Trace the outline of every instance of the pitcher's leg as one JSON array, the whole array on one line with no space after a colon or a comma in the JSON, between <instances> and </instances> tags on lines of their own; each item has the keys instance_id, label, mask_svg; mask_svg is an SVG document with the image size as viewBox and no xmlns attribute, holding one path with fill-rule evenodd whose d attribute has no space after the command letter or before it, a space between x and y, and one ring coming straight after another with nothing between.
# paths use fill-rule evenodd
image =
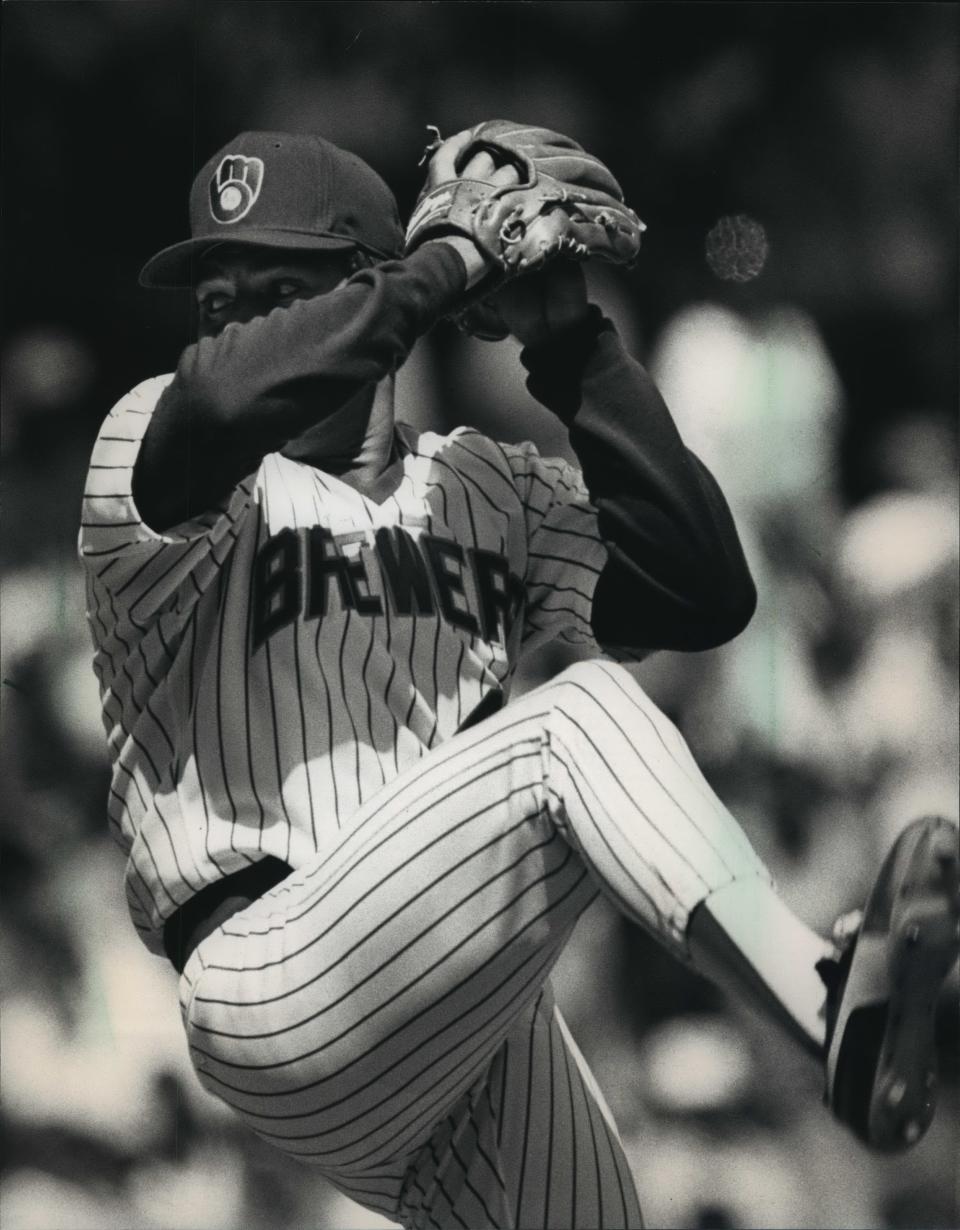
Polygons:
<instances>
[{"instance_id":1,"label":"pitcher's leg","mask_svg":"<svg viewBox=\"0 0 960 1230\"><path fill-rule=\"evenodd\" d=\"M528 1029L513 1033L505 1046L503 1083L497 1124L503 1165L515 1214L512 1224L517 1227L563 1227L633 1230L643 1224L634 1182L615 1123L602 1094L552 1000L549 986Z\"/></svg>"},{"instance_id":2,"label":"pitcher's leg","mask_svg":"<svg viewBox=\"0 0 960 1230\"><path fill-rule=\"evenodd\" d=\"M542 985L577 917L601 889L632 918L650 927L685 960L688 922L698 905L729 885L770 880L741 831L699 773L679 734L620 667L596 662L578 665L479 726L456 737L392 783L361 810L350 833L200 945L194 957L208 966L192 992L187 1014L192 1053L205 1084L236 1107L255 1130L287 1151L347 1176L414 1152L479 1074Z\"/></svg>"},{"instance_id":3,"label":"pitcher's leg","mask_svg":"<svg viewBox=\"0 0 960 1230\"><path fill-rule=\"evenodd\" d=\"M551 817L592 871L598 883L623 913L651 930L686 960L689 915L707 897L735 881L771 883L771 879L741 828L705 780L679 732L624 669L611 662L595 661L576 665L560 675L551 689L553 703L546 735L549 745L547 794Z\"/></svg>"},{"instance_id":4,"label":"pitcher's leg","mask_svg":"<svg viewBox=\"0 0 960 1230\"><path fill-rule=\"evenodd\" d=\"M630 1169L615 1125L601 1093L555 1005L549 980L498 1050L484 1079L454 1108L411 1164L401 1212L411 1227L529 1230L563 1227L567 1230L634 1230L643 1223Z\"/></svg>"},{"instance_id":5,"label":"pitcher's leg","mask_svg":"<svg viewBox=\"0 0 960 1230\"><path fill-rule=\"evenodd\" d=\"M543 784L546 697L455 738L377 795L345 837L201 943L185 972L186 1015L192 1056L206 1088L228 1101L257 1133L290 1153L347 1177L406 1155L420 1146L452 1104L477 1078L525 1005L534 998L578 917L598 892L583 863L547 815Z\"/></svg>"},{"instance_id":6,"label":"pitcher's leg","mask_svg":"<svg viewBox=\"0 0 960 1230\"><path fill-rule=\"evenodd\" d=\"M742 830L708 785L679 732L627 673L613 663L597 662L574 668L561 677L577 696L559 706L553 728L551 795L562 798L571 839L624 910L656 932L703 973L780 1022L811 1051L820 1054L823 1045L825 988L815 968L831 947L787 908ZM583 780L589 784L583 807L576 807ZM602 781L608 787L602 794L595 786Z\"/></svg>"}]
</instances>

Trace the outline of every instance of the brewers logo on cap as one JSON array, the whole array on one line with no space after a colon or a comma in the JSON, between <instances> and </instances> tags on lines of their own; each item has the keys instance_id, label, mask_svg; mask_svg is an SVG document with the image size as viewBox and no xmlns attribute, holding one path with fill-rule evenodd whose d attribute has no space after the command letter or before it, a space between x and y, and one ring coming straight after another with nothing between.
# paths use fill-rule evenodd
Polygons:
<instances>
[{"instance_id":1,"label":"brewers logo on cap","mask_svg":"<svg viewBox=\"0 0 960 1230\"><path fill-rule=\"evenodd\" d=\"M211 214L218 223L228 224L237 222L247 214L259 196L263 178L264 164L260 158L237 155L227 155L221 161L210 181L209 189Z\"/></svg>"}]
</instances>

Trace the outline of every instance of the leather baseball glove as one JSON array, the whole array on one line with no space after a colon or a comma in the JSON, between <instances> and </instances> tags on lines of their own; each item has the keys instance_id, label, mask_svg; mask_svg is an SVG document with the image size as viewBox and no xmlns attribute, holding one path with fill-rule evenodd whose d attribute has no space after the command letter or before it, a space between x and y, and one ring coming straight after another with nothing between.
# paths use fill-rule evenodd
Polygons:
<instances>
[{"instance_id":1,"label":"leather baseball glove","mask_svg":"<svg viewBox=\"0 0 960 1230\"><path fill-rule=\"evenodd\" d=\"M463 331L494 341L506 336L508 330L488 297L510 279L535 271L559 256L583 261L594 257L629 267L638 254L644 224L624 202L621 187L606 166L572 139L545 128L493 119L442 140L439 130L423 155L428 164L426 181L408 225L405 250L408 254L428 240L459 234L471 240L487 260L490 272L472 289L456 319Z\"/></svg>"}]
</instances>

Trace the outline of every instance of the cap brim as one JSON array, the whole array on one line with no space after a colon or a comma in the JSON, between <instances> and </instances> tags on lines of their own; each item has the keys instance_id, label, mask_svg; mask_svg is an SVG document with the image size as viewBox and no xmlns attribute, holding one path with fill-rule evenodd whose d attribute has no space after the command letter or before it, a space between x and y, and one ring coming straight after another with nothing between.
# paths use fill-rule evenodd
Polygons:
<instances>
[{"instance_id":1,"label":"cap brim","mask_svg":"<svg viewBox=\"0 0 960 1230\"><path fill-rule=\"evenodd\" d=\"M189 288L197 282L197 268L200 257L207 251L224 244L274 248L289 251L347 250L366 246L344 237L309 235L293 232L287 233L270 230L259 231L248 229L237 235L217 239L203 237L186 240L163 249L146 262L139 274L139 284L148 288Z\"/></svg>"}]
</instances>

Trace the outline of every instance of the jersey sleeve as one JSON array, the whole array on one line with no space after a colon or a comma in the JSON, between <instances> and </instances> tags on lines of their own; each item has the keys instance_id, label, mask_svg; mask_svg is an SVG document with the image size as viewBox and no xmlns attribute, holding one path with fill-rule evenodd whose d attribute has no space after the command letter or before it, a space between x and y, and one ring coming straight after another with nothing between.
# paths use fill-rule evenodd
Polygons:
<instances>
[{"instance_id":1,"label":"jersey sleeve","mask_svg":"<svg viewBox=\"0 0 960 1230\"><path fill-rule=\"evenodd\" d=\"M524 617L523 648L526 652L554 638L571 644L596 649L591 620L594 592L608 555L598 531L597 515L579 469L561 459L543 458L532 443L504 446L524 511L527 536L527 566L524 579L526 600Z\"/></svg>"},{"instance_id":2,"label":"jersey sleeve","mask_svg":"<svg viewBox=\"0 0 960 1230\"><path fill-rule=\"evenodd\" d=\"M119 401L104 421L94 446L85 484L78 551L89 579L105 589L114 608L121 607L134 623L147 619L164 607L189 579L192 593L201 593L235 539L238 525L250 503L255 474L238 484L219 505L159 534L143 521L132 494L134 465L158 399L173 377L167 374L144 381Z\"/></svg>"}]
</instances>

